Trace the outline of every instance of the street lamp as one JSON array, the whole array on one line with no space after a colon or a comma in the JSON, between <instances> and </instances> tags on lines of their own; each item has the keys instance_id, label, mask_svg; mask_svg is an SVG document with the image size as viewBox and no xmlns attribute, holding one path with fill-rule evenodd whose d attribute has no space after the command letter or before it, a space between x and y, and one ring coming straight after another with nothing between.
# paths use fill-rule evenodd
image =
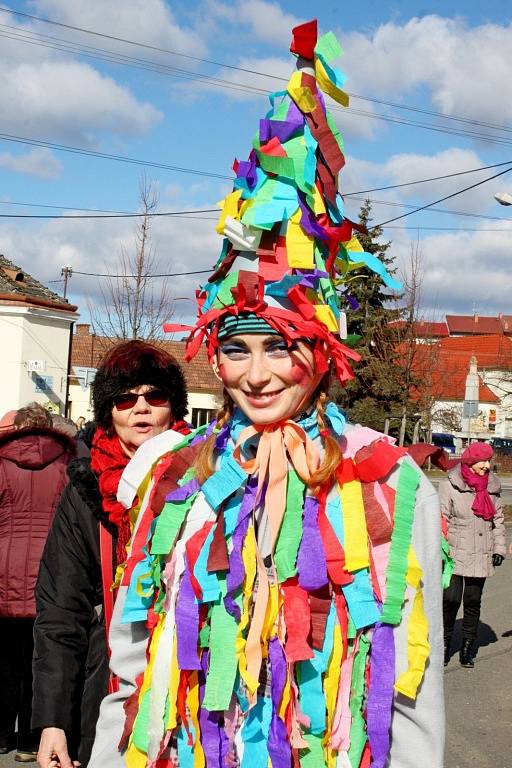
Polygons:
<instances>
[{"instance_id":1,"label":"street lamp","mask_svg":"<svg viewBox=\"0 0 512 768\"><path fill-rule=\"evenodd\" d=\"M510 193L506 192L495 193L494 198L502 205L507 206L511 206L512 204L512 196Z\"/></svg>"}]
</instances>

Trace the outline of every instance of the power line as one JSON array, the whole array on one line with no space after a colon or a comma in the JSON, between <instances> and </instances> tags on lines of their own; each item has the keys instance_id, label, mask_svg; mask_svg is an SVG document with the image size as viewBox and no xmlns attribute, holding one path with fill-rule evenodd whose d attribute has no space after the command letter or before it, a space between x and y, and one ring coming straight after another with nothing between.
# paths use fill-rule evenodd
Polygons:
<instances>
[{"instance_id":1,"label":"power line","mask_svg":"<svg viewBox=\"0 0 512 768\"><path fill-rule=\"evenodd\" d=\"M97 214L71 214L67 215L47 214L0 214L0 218L29 219L59 220L68 219L73 220L82 219L86 220L91 219L111 219L138 218L143 217L150 218L160 217L193 218L192 214L211 213L220 213L219 209L214 208L210 209L205 209L185 211L177 211L149 213L137 212L137 213Z\"/></svg>"},{"instance_id":2,"label":"power line","mask_svg":"<svg viewBox=\"0 0 512 768\"><path fill-rule=\"evenodd\" d=\"M190 276L200 274L211 273L212 269L207 269L205 270L192 271L179 273L157 274L150 274L143 276L147 278L164 278L169 277ZM107 273L92 273L73 270L73 275L78 274L78 275L100 277L119 279L132 278L140 277L140 275L115 275Z\"/></svg>"},{"instance_id":3,"label":"power line","mask_svg":"<svg viewBox=\"0 0 512 768\"><path fill-rule=\"evenodd\" d=\"M376 191L382 191L435 181L446 179L458 176L499 167L512 164L512 161L506 161L489 165L463 171L455 172L434 177L431 177L410 182L406 182L393 185L389 185L385 186L352 192L343 193L343 197L347 197L365 194Z\"/></svg>"},{"instance_id":4,"label":"power line","mask_svg":"<svg viewBox=\"0 0 512 768\"><path fill-rule=\"evenodd\" d=\"M60 22L4 7L0 7L0 11L39 22L121 43L175 56L223 68L266 77L287 83L287 78L266 72L261 72L250 68L246 68L212 60L145 43ZM353 93L349 93L350 97L356 99L439 118L473 125L477 125L495 130L511 132L512 129L486 121L482 121L461 116L443 114L435 111ZM36 32L31 33L29 29L23 31L43 37L49 37ZM135 58L112 52L107 53L116 56L125 56L125 58ZM80 44L69 41L63 41L75 46ZM146 62L158 66L160 66L157 62ZM232 86L237 84L228 83ZM252 89L252 86L245 86ZM195 75L201 77L206 76Z\"/></svg>"},{"instance_id":5,"label":"power line","mask_svg":"<svg viewBox=\"0 0 512 768\"><path fill-rule=\"evenodd\" d=\"M183 173L225 180L232 180L232 177L220 174L203 171L145 160L91 150L79 148L57 143L9 134L0 133L0 140L32 146L39 146L73 154L95 157L103 159L114 160L120 162L158 168Z\"/></svg>"},{"instance_id":6,"label":"power line","mask_svg":"<svg viewBox=\"0 0 512 768\"><path fill-rule=\"evenodd\" d=\"M87 213L104 214L96 216L61 215L5 214L0 214L0 218L38 218L42 219L83 218L133 218L145 215L158 217L173 216L179 217L205 213L219 213L218 208L201 209L186 211L162 212L144 214L133 212L123 212L106 209L95 209L72 206L41 204L4 200L0 200L0 205L9 205L47 208L63 210L83 211ZM394 185L353 192L344 192L342 196L351 198L355 200L366 200L357 196L367 194L373 191L388 190L451 178L507 165L512 165L512 161L508 161L438 176L411 181ZM439 213L480 218L491 220L503 221L502 217L487 216L468 212L453 211L444 209L432 209ZM391 206L410 208L418 210L415 206L397 202L372 199L374 203Z\"/></svg>"},{"instance_id":7,"label":"power line","mask_svg":"<svg viewBox=\"0 0 512 768\"><path fill-rule=\"evenodd\" d=\"M371 228L382 227L388 224L413 214L431 207L439 203L457 196L465 192L475 188L489 181L508 173L512 170L512 166L500 172L451 194L443 197L428 204L426 204L413 210L376 225Z\"/></svg>"}]
</instances>

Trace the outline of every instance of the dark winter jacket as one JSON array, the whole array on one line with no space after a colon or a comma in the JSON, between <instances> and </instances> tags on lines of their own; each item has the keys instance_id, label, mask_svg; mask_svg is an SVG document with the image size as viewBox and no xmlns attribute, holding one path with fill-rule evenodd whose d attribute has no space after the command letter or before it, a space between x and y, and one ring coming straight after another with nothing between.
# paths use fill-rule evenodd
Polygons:
<instances>
[{"instance_id":1,"label":"dark winter jacket","mask_svg":"<svg viewBox=\"0 0 512 768\"><path fill-rule=\"evenodd\" d=\"M42 553L61 493L67 481L66 468L75 451L75 442L67 436L52 429L31 428L11 431L0 436L0 616L18 618L34 618L36 613L34 590Z\"/></svg>"},{"instance_id":2,"label":"dark winter jacket","mask_svg":"<svg viewBox=\"0 0 512 768\"><path fill-rule=\"evenodd\" d=\"M102 610L102 590L99 545L99 525L110 526L104 516L96 478L91 469L89 456L81 456L70 463L68 470L70 481L64 490L44 551L36 589L37 616L34 631L34 684L32 728L57 727L66 731L71 757L79 760L84 767L88 762L101 700L108 690L108 660Z\"/></svg>"}]
</instances>

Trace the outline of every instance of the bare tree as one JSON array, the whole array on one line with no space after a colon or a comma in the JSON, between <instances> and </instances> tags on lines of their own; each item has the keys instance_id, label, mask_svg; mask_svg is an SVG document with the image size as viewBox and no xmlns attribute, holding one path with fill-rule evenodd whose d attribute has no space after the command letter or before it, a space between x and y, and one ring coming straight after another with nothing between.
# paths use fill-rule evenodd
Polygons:
<instances>
[{"instance_id":1,"label":"bare tree","mask_svg":"<svg viewBox=\"0 0 512 768\"><path fill-rule=\"evenodd\" d=\"M158 272L158 262L151 244L150 230L151 218L158 206L158 197L154 184L143 174L139 186L139 194L141 215L136 228L133 250L128 251L122 245L120 252L116 270L110 272L104 286L100 286L102 300L99 307L95 306L90 299L88 303L93 331L98 335L122 340L127 339L141 339L152 341L162 338L162 325L172 314L173 309L169 281L162 277L157 284L152 276Z\"/></svg>"}]
</instances>

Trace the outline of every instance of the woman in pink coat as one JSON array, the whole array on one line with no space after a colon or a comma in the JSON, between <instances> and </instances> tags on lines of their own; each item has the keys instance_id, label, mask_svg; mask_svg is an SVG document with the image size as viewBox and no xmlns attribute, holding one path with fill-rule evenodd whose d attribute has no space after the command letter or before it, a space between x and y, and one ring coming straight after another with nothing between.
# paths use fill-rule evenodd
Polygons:
<instances>
[{"instance_id":1,"label":"woman in pink coat","mask_svg":"<svg viewBox=\"0 0 512 768\"><path fill-rule=\"evenodd\" d=\"M456 615L463 601L462 642L460 653L460 664L470 669L474 666L475 644L480 614L482 591L487 577L493 574L494 568L502 564L506 551L506 541L502 503L500 498L501 484L498 477L490 471L490 462L493 451L490 445L478 442L470 445L462 454L461 463L448 472L448 478L440 483L439 490L441 511L448 523L448 538L450 553L454 560L454 571L449 585L444 592L443 602L445 665L449 662L451 641Z\"/></svg>"}]
</instances>

